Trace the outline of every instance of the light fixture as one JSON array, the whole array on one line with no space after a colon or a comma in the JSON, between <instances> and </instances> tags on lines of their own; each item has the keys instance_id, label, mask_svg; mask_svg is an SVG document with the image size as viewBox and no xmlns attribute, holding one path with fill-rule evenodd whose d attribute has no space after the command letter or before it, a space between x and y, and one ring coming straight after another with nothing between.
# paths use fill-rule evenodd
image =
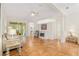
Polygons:
<instances>
[{"instance_id":1,"label":"light fixture","mask_svg":"<svg viewBox=\"0 0 79 59\"><path fill-rule=\"evenodd\" d=\"M33 11L31 14L31 16L35 16L39 14L38 12Z\"/></svg>"},{"instance_id":2,"label":"light fixture","mask_svg":"<svg viewBox=\"0 0 79 59\"><path fill-rule=\"evenodd\" d=\"M31 16L35 16L35 14L36 13L32 12Z\"/></svg>"}]
</instances>

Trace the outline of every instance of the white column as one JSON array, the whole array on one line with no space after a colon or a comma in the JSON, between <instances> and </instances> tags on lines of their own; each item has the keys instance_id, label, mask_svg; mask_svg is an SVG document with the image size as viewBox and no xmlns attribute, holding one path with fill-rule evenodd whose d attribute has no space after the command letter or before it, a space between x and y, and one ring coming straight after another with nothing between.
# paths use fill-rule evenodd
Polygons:
<instances>
[{"instance_id":1,"label":"white column","mask_svg":"<svg viewBox=\"0 0 79 59\"><path fill-rule=\"evenodd\" d=\"M0 57L2 54L2 34L1 29L2 31L2 27L1 24L2 26L1 15L1 11L0 14ZM1 10L1 4L0 6L0 12Z\"/></svg>"},{"instance_id":2,"label":"white column","mask_svg":"<svg viewBox=\"0 0 79 59\"><path fill-rule=\"evenodd\" d=\"M61 16L64 18L62 18L61 27L61 42L64 43L65 41L65 35L66 37L65 30L65 17L64 19L65 15Z\"/></svg>"},{"instance_id":3,"label":"white column","mask_svg":"<svg viewBox=\"0 0 79 59\"><path fill-rule=\"evenodd\" d=\"M0 7L0 55L2 55L2 35L5 31L6 33L6 20L7 22L6 18L7 20L5 12L5 8L4 4L1 4Z\"/></svg>"}]
</instances>

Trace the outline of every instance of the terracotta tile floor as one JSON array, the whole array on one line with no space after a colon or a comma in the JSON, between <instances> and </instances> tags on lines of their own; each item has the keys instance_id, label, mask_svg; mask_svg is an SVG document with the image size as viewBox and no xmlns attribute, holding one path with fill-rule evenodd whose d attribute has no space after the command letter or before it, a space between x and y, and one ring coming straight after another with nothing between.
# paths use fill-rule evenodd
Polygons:
<instances>
[{"instance_id":1,"label":"terracotta tile floor","mask_svg":"<svg viewBox=\"0 0 79 59\"><path fill-rule=\"evenodd\" d=\"M53 40L44 40L36 38L32 39L34 38L28 38L24 44L23 43L23 47L21 53L19 53L15 50L10 51L10 55L13 56L20 56L18 55L23 56L78 56L79 54L79 45L78 45L74 43L68 43L70 42L63 43L59 43L61 42L55 39Z\"/></svg>"}]
</instances>

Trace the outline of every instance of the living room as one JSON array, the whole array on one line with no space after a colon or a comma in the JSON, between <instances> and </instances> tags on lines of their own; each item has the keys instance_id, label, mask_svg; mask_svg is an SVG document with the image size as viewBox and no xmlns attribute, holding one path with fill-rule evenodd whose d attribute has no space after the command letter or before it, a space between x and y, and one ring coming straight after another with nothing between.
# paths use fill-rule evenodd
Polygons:
<instances>
[{"instance_id":1,"label":"living room","mask_svg":"<svg viewBox=\"0 0 79 59\"><path fill-rule=\"evenodd\" d=\"M79 50L78 52L79 46L78 47L79 41L79 36L78 38L79 34L78 30L79 28L78 29L79 22L78 24L79 19L78 14L79 16L79 9L78 11L79 5L79 4L75 3L77 4L69 3L71 4L65 3L61 4L55 3L34 3L36 4L32 3L19 3L21 4L15 3L2 3L1 6L2 28L2 36L5 37L6 40L12 39L17 36L15 35L21 36L18 38L22 40L21 41L20 44L18 40L16 43L18 44L15 44L16 47L14 47L14 44L13 45L9 44L10 40L6 46L2 44L2 46L5 48L1 49L4 51L3 55L13 55L11 56L16 55L24 56L33 55L33 56L36 55L40 56L53 55L51 56L56 55L79 55ZM14 48L19 48L18 50L20 53L18 54ZM46 49L47 52L44 52L45 49ZM26 47L30 46L29 47L29 48ZM35 49L32 48L35 47ZM37 50L41 49L40 50L40 51ZM2 41L5 43L3 40ZM10 47L13 46L12 48ZM61 50L64 49L63 51ZM44 46L45 48L43 48ZM49 50L50 48L50 52ZM34 42L36 43L33 43ZM46 45L43 45L44 44ZM33 52L34 51L36 52ZM68 52L65 52L66 51Z\"/></svg>"}]
</instances>

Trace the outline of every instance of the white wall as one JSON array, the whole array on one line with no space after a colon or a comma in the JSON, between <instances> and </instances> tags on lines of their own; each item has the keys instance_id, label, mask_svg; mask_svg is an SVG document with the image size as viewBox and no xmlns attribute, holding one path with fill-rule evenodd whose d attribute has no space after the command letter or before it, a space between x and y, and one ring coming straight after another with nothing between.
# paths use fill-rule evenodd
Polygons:
<instances>
[{"instance_id":1,"label":"white wall","mask_svg":"<svg viewBox=\"0 0 79 59\"><path fill-rule=\"evenodd\" d=\"M0 57L2 54L2 31L1 33L2 29L2 25L1 27L2 24L1 15L1 4L0 7Z\"/></svg>"},{"instance_id":2,"label":"white wall","mask_svg":"<svg viewBox=\"0 0 79 59\"><path fill-rule=\"evenodd\" d=\"M62 3L64 4L56 3L58 4L53 4L63 13L63 17L64 21L61 23L63 24L62 27L64 29L61 30L62 34L61 38L62 36L62 40L64 40L68 34L69 31L75 32L73 33L76 34L79 38L79 26L78 28L79 24L79 3ZM70 7L68 9L65 7Z\"/></svg>"},{"instance_id":3,"label":"white wall","mask_svg":"<svg viewBox=\"0 0 79 59\"><path fill-rule=\"evenodd\" d=\"M44 40L45 39L57 39L55 38L60 39L62 38L62 31L63 33L62 28L62 22L63 18L62 15L60 13L61 16L56 17L58 18L53 17L51 20L56 20L54 22L50 22L46 23L47 25L47 30L41 30L41 24L36 24L38 22L35 22L35 26L35 30L39 30L40 32L44 32L45 34ZM56 14L55 16L57 16ZM49 20L51 19L47 19ZM43 22L42 24L44 24ZM55 19L53 19L53 18L54 18ZM44 20L45 20L45 19L44 18ZM41 22L42 22L42 21L41 20Z\"/></svg>"},{"instance_id":4,"label":"white wall","mask_svg":"<svg viewBox=\"0 0 79 59\"><path fill-rule=\"evenodd\" d=\"M65 35L64 36L66 37L68 35L69 31L75 32L73 33L76 34L78 37L79 35L79 12L74 12L72 13L68 14L70 15L65 15L64 21L65 23L65 28L64 26L65 30Z\"/></svg>"}]
</instances>

